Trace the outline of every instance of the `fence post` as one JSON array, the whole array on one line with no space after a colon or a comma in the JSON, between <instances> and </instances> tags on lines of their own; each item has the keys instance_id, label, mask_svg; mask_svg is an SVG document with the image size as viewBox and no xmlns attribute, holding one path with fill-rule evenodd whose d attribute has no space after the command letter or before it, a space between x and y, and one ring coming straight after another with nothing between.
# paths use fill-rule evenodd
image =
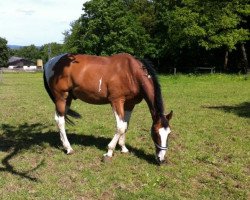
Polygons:
<instances>
[{"instance_id":1,"label":"fence post","mask_svg":"<svg viewBox=\"0 0 250 200\"><path fill-rule=\"evenodd\" d=\"M176 75L176 68L174 68L174 75Z\"/></svg>"},{"instance_id":2,"label":"fence post","mask_svg":"<svg viewBox=\"0 0 250 200\"><path fill-rule=\"evenodd\" d=\"M3 70L4 69L0 68L0 83L4 82L3 81Z\"/></svg>"}]
</instances>

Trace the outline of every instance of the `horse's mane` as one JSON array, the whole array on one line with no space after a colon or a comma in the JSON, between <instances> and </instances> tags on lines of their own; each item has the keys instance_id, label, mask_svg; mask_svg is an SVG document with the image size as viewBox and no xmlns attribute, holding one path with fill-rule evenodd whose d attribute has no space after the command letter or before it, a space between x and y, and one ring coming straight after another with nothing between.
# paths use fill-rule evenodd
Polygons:
<instances>
[{"instance_id":1,"label":"horse's mane","mask_svg":"<svg viewBox=\"0 0 250 200\"><path fill-rule=\"evenodd\" d=\"M152 62L146 59L139 59L143 65L147 70L149 75L150 75L152 80L153 80L154 88L155 96L154 94L155 108L157 113L161 119L162 123L162 126L166 128L168 125L168 123L164 115L164 107L162 95L161 88L156 72L153 66Z\"/></svg>"}]
</instances>

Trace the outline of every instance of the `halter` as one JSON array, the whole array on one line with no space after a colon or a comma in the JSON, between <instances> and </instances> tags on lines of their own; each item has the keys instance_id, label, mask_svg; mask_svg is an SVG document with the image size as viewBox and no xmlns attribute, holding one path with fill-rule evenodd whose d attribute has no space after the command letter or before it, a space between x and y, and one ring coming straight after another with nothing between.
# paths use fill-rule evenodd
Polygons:
<instances>
[{"instance_id":1,"label":"halter","mask_svg":"<svg viewBox=\"0 0 250 200\"><path fill-rule=\"evenodd\" d=\"M164 147L161 146L155 142L154 143L155 145L158 149L163 150L168 150L168 146Z\"/></svg>"}]
</instances>

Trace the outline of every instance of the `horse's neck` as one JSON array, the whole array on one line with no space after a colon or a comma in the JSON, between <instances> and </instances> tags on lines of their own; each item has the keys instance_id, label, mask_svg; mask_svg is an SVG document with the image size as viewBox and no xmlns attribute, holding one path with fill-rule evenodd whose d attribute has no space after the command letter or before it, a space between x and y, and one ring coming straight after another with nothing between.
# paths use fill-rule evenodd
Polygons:
<instances>
[{"instance_id":1,"label":"horse's neck","mask_svg":"<svg viewBox=\"0 0 250 200\"><path fill-rule=\"evenodd\" d=\"M160 86L156 77L150 75L144 72L145 73L140 76L141 78L141 85L143 90L144 98L146 101L150 111L154 123L157 123L162 120L163 115L164 111L163 103L162 98Z\"/></svg>"},{"instance_id":2,"label":"horse's neck","mask_svg":"<svg viewBox=\"0 0 250 200\"><path fill-rule=\"evenodd\" d=\"M150 77L143 75L142 80L141 78L141 83L143 91L144 97L143 97L147 103L149 109L153 120L155 120L156 119L158 115L156 107L155 96L153 80L152 81L151 77Z\"/></svg>"}]
</instances>

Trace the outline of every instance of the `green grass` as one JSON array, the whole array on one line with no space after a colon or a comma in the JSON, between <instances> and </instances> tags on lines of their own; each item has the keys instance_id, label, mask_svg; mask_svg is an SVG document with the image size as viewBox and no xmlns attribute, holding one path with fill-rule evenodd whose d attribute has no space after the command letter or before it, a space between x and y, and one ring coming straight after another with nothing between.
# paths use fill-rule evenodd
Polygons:
<instances>
[{"instance_id":1,"label":"green grass","mask_svg":"<svg viewBox=\"0 0 250 200\"><path fill-rule=\"evenodd\" d=\"M174 110L174 116L171 122L172 132L169 144L170 148L168 152L168 164L159 167L154 162L154 146L150 136L151 118L145 101L136 106L132 116L126 142L131 153L126 155L122 154L117 150L112 161L104 164L101 159L106 150L107 145L113 136L115 127L115 122L110 105L100 106L91 105L77 101L73 102L72 107L82 115L84 119L76 120L76 126L67 126L68 136L76 154L67 156L62 149L58 132L54 120L54 107L43 87L42 74L22 73L16 74L3 74L3 80L0 85L0 199L137 199L250 199L250 79L243 76L229 75L210 75L196 76L190 75L160 76L166 111Z\"/></svg>"}]
</instances>

